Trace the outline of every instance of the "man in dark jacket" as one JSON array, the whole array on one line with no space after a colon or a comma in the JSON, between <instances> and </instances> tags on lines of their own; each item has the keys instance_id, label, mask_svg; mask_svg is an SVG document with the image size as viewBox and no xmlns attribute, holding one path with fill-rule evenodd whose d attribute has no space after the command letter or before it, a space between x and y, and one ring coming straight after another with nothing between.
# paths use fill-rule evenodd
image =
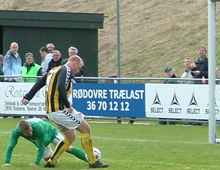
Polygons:
<instances>
[{"instance_id":1,"label":"man in dark jacket","mask_svg":"<svg viewBox=\"0 0 220 170\"><path fill-rule=\"evenodd\" d=\"M199 53L200 58L195 61L195 63L192 63L191 67L192 69L191 71L195 79L196 78L200 79L204 78L207 79L208 77L208 58L206 56L207 50L205 46L203 45L202 44L199 48L198 55ZM197 80L198 81L194 81L194 84L207 84L207 81Z\"/></svg>"},{"instance_id":2,"label":"man in dark jacket","mask_svg":"<svg viewBox=\"0 0 220 170\"><path fill-rule=\"evenodd\" d=\"M4 75L3 68L3 59L4 57L1 53L0 55L0 76L3 76ZM4 81L4 77L0 77L0 82L3 82Z\"/></svg>"},{"instance_id":3,"label":"man in dark jacket","mask_svg":"<svg viewBox=\"0 0 220 170\"><path fill-rule=\"evenodd\" d=\"M170 67L166 67L164 72L165 72L167 78L169 78L165 80L164 83L165 84L180 84L180 81L176 79L169 79L172 78L177 78L177 77L174 73L173 69ZM159 124L166 125L167 123L171 124L175 124L178 122L175 122L179 119L173 119L159 118L160 122L159 120ZM171 120L173 121L170 121Z\"/></svg>"},{"instance_id":4,"label":"man in dark jacket","mask_svg":"<svg viewBox=\"0 0 220 170\"><path fill-rule=\"evenodd\" d=\"M73 56L74 55L78 55L78 49L75 47L71 47L73 46L69 47L68 52L69 57ZM85 62L82 58L83 62L83 65L79 72L75 75L73 76L76 77L83 77L85 69ZM65 59L61 62L61 65L63 65L67 63L68 59L69 58ZM76 82L79 83L83 82L83 80L78 78L79 79L75 79Z\"/></svg>"},{"instance_id":5,"label":"man in dark jacket","mask_svg":"<svg viewBox=\"0 0 220 170\"><path fill-rule=\"evenodd\" d=\"M4 75L3 70L3 68L0 64L0 76L3 76ZM0 77L0 82L3 82L4 81L4 77Z\"/></svg>"},{"instance_id":6,"label":"man in dark jacket","mask_svg":"<svg viewBox=\"0 0 220 170\"><path fill-rule=\"evenodd\" d=\"M177 78L177 77L174 73L171 67L167 67L166 69L165 67L165 73L167 77L168 78ZM180 84L180 81L175 79L172 80L168 79L167 78L164 82L164 84Z\"/></svg>"},{"instance_id":7,"label":"man in dark jacket","mask_svg":"<svg viewBox=\"0 0 220 170\"><path fill-rule=\"evenodd\" d=\"M48 68L46 72L50 72L48 71L55 67L58 66L60 66L62 61L62 59L60 51L56 50L55 49L52 53L53 55L51 60L48 65Z\"/></svg>"}]
</instances>

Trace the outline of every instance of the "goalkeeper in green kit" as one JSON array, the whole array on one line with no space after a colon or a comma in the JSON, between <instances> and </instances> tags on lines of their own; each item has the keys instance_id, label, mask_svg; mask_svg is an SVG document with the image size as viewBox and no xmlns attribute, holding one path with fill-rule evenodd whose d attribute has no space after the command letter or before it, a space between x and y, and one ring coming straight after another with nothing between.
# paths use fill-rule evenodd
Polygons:
<instances>
[{"instance_id":1,"label":"goalkeeper in green kit","mask_svg":"<svg viewBox=\"0 0 220 170\"><path fill-rule=\"evenodd\" d=\"M1 166L8 166L12 165L10 163L12 152L17 143L18 139L20 136L28 140L34 144L37 148L38 151L36 159L34 163L30 163L30 166L35 166L39 165L42 158L47 161L47 160L51 158L53 151L51 150L50 143L52 143L55 147L59 142L65 138L57 131L55 127L48 123L38 118L33 118L31 119L23 120L19 122L19 123L12 132L11 138L10 140L6 151L5 160L4 164ZM69 147L66 151L66 152L74 155L78 158L85 161L86 162L88 162L86 154L82 149L75 147L69 146Z\"/></svg>"}]
</instances>

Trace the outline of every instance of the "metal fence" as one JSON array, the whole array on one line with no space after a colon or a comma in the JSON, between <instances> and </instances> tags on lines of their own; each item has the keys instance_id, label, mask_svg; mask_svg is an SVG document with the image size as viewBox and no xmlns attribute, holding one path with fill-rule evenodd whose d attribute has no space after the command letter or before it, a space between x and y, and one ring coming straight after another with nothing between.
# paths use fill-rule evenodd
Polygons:
<instances>
[{"instance_id":1,"label":"metal fence","mask_svg":"<svg viewBox=\"0 0 220 170\"><path fill-rule=\"evenodd\" d=\"M115 75L114 76L102 77L74 77L75 80L80 80L84 83L148 83L163 84L165 80L177 80L180 82L178 83L187 84L193 84L194 81L205 81L207 85L208 79L200 79L182 78L154 78L150 77L142 78L135 77L131 78L121 77L120 78ZM27 79L34 78L40 79L43 76L21 76L23 75L15 76L8 76L0 75L0 80L2 80L2 82L9 82L11 81L7 79L14 79L18 81L16 82L26 82ZM220 79L218 78L216 78L216 83L219 84L220 84Z\"/></svg>"}]
</instances>

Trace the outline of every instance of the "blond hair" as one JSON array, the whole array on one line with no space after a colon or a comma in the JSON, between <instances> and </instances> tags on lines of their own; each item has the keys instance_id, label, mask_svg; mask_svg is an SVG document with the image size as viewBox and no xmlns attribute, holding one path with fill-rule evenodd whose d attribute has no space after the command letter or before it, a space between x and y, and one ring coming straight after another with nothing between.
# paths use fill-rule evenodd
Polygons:
<instances>
[{"instance_id":1,"label":"blond hair","mask_svg":"<svg viewBox=\"0 0 220 170\"><path fill-rule=\"evenodd\" d=\"M61 52L59 50L55 50L51 53L58 53L61 57Z\"/></svg>"},{"instance_id":2,"label":"blond hair","mask_svg":"<svg viewBox=\"0 0 220 170\"><path fill-rule=\"evenodd\" d=\"M189 57L187 57L184 59L184 63L186 60L190 60L191 63L192 61L193 60Z\"/></svg>"},{"instance_id":3,"label":"blond hair","mask_svg":"<svg viewBox=\"0 0 220 170\"><path fill-rule=\"evenodd\" d=\"M202 48L206 51L204 52L207 52L207 49L205 45L202 45L198 47L200 48L198 49Z\"/></svg>"},{"instance_id":4,"label":"blond hair","mask_svg":"<svg viewBox=\"0 0 220 170\"><path fill-rule=\"evenodd\" d=\"M186 57L185 60L193 60L189 57Z\"/></svg>"},{"instance_id":5,"label":"blond hair","mask_svg":"<svg viewBox=\"0 0 220 170\"><path fill-rule=\"evenodd\" d=\"M68 61L72 62L76 61L81 67L83 66L83 62L81 58L82 57L80 57L77 55L72 55L74 56L70 56L68 60Z\"/></svg>"}]
</instances>

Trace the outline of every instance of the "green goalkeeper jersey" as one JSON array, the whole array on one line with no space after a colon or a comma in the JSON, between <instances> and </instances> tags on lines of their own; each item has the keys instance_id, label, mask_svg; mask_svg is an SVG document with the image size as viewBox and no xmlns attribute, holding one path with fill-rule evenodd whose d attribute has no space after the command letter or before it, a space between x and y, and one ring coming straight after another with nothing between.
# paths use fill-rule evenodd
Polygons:
<instances>
[{"instance_id":1,"label":"green goalkeeper jersey","mask_svg":"<svg viewBox=\"0 0 220 170\"><path fill-rule=\"evenodd\" d=\"M58 133L58 132L55 127L48 123L40 119L36 118L32 118L27 120L30 123L33 130L33 135L31 136L26 136L19 131L18 124L15 128L12 132L12 133L7 149L5 157L5 163L10 163L12 152L17 143L18 139L20 136L28 140L33 143L34 143L38 150L38 153L36 159L34 163L38 165L39 165L41 159L44 153L45 147L49 145L51 143Z\"/></svg>"}]
</instances>

